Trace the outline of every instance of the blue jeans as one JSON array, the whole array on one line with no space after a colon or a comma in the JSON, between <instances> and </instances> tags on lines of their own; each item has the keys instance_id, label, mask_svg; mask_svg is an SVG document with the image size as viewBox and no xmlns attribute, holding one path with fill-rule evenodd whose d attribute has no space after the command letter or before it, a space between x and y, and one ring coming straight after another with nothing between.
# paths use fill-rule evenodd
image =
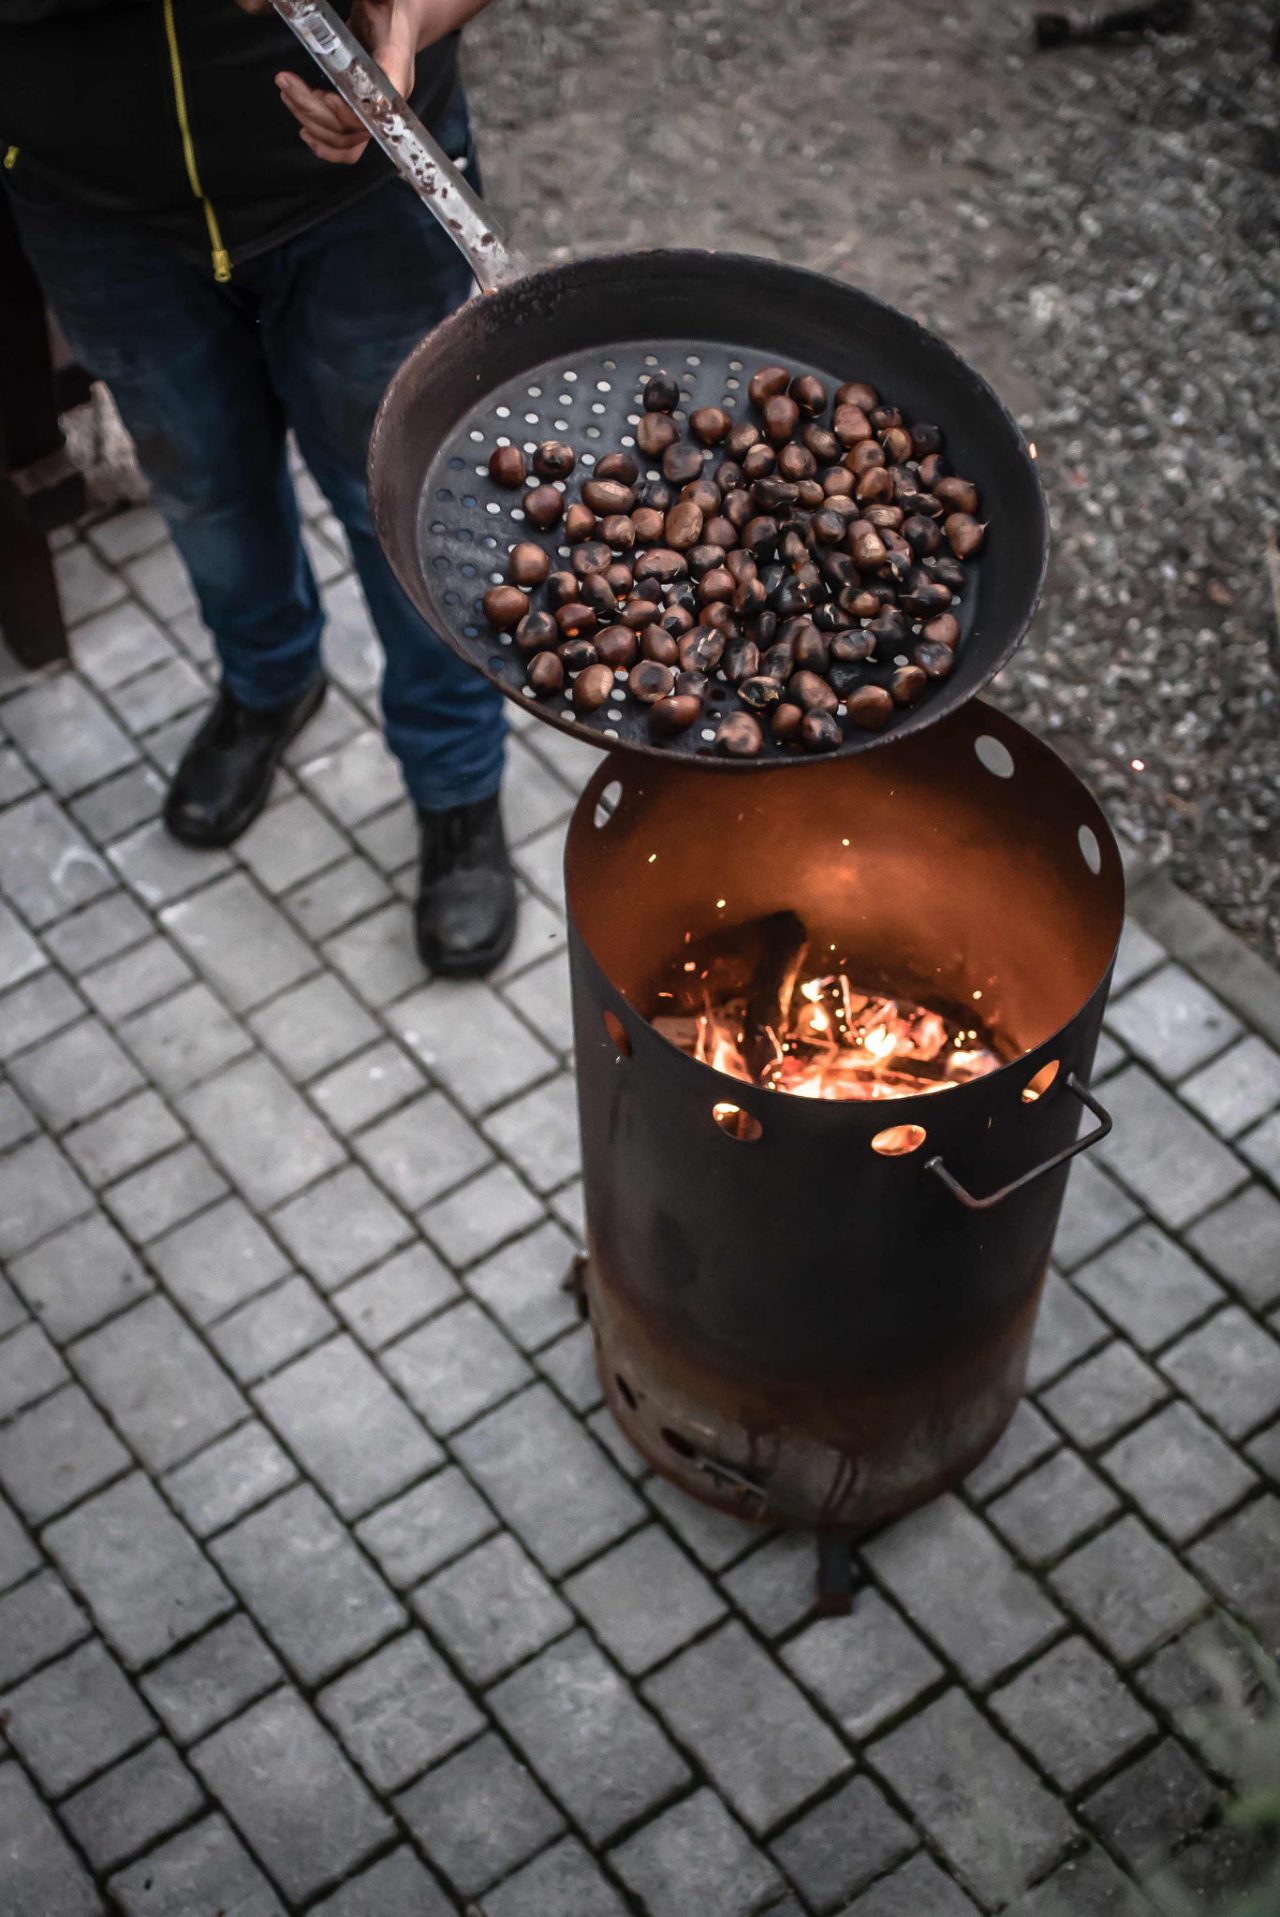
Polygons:
<instances>
[{"instance_id":1,"label":"blue jeans","mask_svg":"<svg viewBox=\"0 0 1280 1917\"><path fill-rule=\"evenodd\" d=\"M110 387L159 506L190 574L230 691L249 707L270 708L298 698L319 671L323 615L317 585L300 539L299 512L287 468L286 431L292 427L304 459L344 527L385 658L381 695L386 734L415 804L438 811L495 794L502 772L505 729L502 697L427 627L398 586L372 530L364 466L374 412L389 379L413 344L468 297L471 270L430 213L404 184L393 182L238 267L226 286L139 227L76 207L11 193L24 244L77 357ZM448 153L472 153L465 102L459 93L439 134Z\"/></svg>"}]
</instances>

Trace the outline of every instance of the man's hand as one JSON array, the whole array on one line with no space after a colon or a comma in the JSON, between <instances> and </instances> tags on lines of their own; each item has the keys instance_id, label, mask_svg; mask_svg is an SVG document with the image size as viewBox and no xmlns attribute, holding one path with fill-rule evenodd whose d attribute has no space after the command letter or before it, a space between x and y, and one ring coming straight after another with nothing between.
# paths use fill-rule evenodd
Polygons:
<instances>
[{"instance_id":1,"label":"man's hand","mask_svg":"<svg viewBox=\"0 0 1280 1917\"><path fill-rule=\"evenodd\" d=\"M466 23L488 0L355 0L347 23L394 86L406 97L412 88L416 53ZM362 155L370 138L356 115L335 92L306 85L298 76L285 70L274 77L284 102L300 124L302 140L317 157L337 164L354 165ZM245 12L260 13L271 11L271 0L237 0Z\"/></svg>"}]
</instances>

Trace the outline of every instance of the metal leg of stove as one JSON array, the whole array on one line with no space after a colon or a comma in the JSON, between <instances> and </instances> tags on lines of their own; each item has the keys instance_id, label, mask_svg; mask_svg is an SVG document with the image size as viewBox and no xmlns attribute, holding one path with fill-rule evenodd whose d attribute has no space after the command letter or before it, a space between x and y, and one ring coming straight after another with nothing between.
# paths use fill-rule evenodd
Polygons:
<instances>
[{"instance_id":1,"label":"metal leg of stove","mask_svg":"<svg viewBox=\"0 0 1280 1917\"><path fill-rule=\"evenodd\" d=\"M852 1605L853 1569L853 1532L846 1530L826 1530L816 1533L817 1558L815 1590L815 1608L820 1616L840 1616L849 1614Z\"/></svg>"},{"instance_id":2,"label":"metal leg of stove","mask_svg":"<svg viewBox=\"0 0 1280 1917\"><path fill-rule=\"evenodd\" d=\"M561 1284L561 1289L574 1300L580 1317L584 1321L590 1317L586 1289L587 1261L585 1254L580 1254L574 1258L567 1273Z\"/></svg>"}]
</instances>

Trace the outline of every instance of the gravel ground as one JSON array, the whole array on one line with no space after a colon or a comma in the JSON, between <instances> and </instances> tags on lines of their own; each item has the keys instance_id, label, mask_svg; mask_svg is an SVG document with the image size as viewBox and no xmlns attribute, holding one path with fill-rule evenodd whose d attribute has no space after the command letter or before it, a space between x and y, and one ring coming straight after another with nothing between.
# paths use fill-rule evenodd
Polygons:
<instances>
[{"instance_id":1,"label":"gravel ground","mask_svg":"<svg viewBox=\"0 0 1280 1917\"><path fill-rule=\"evenodd\" d=\"M1279 554L1272 584L1266 549L1277 537L1277 318L1280 307L1280 67L1268 65L1272 6L1202 4L1194 33L1133 48L1031 52L1030 6L963 0L943 11L848 0L667 0L630 12L599 0L503 0L469 33L469 73L491 197L533 259L656 242L727 246L781 256L868 286L950 337L993 380L1037 444L1057 532L1050 585L1030 639L995 691L1000 701L1059 745L1135 838L1171 860L1174 876L1271 959L1280 956Z\"/></svg>"}]
</instances>

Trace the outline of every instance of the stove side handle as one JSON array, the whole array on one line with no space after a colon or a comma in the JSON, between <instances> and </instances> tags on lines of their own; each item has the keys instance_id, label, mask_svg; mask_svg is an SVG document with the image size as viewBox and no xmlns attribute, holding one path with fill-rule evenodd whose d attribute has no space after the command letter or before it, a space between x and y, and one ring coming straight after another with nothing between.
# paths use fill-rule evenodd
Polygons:
<instances>
[{"instance_id":1,"label":"stove side handle","mask_svg":"<svg viewBox=\"0 0 1280 1917\"><path fill-rule=\"evenodd\" d=\"M977 1198L947 1169L940 1155L927 1160L924 1169L933 1175L969 1210L977 1212L990 1210L1014 1193L1055 1168L1104 1139L1112 1130L1113 1120L1095 1096L1078 1081L1074 1073L1069 1073L1064 1084L1099 1121L1094 1129L993 1193Z\"/></svg>"}]
</instances>

